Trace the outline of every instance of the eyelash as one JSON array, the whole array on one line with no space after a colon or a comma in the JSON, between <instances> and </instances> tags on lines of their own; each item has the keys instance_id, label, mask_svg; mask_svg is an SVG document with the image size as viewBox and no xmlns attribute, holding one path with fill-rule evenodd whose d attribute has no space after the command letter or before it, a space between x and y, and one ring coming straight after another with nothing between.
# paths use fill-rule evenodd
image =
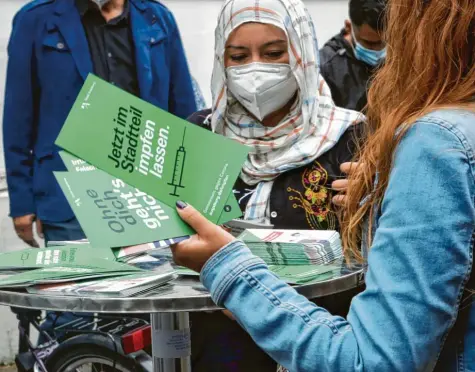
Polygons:
<instances>
[{"instance_id":1,"label":"eyelash","mask_svg":"<svg viewBox=\"0 0 475 372\"><path fill-rule=\"evenodd\" d=\"M286 52L282 51L272 51L266 53L266 57L273 59L277 59L282 57L282 55ZM231 55L230 57L232 61L237 62L243 61L243 60L247 58L247 55L245 54L241 54L237 55Z\"/></svg>"},{"instance_id":2,"label":"eyelash","mask_svg":"<svg viewBox=\"0 0 475 372\"><path fill-rule=\"evenodd\" d=\"M284 51L272 51L265 54L267 55L267 56L271 58L275 58L276 59L281 57L284 53Z\"/></svg>"},{"instance_id":3,"label":"eyelash","mask_svg":"<svg viewBox=\"0 0 475 372\"><path fill-rule=\"evenodd\" d=\"M231 55L230 57L232 61L238 62L244 60L247 56L243 54L239 54L241 55Z\"/></svg>"}]
</instances>

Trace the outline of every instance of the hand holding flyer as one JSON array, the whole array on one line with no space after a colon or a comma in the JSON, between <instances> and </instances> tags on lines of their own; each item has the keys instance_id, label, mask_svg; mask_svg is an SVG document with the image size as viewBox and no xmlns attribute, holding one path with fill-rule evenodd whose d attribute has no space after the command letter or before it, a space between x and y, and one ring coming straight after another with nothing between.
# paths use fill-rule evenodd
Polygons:
<instances>
[{"instance_id":1,"label":"hand holding flyer","mask_svg":"<svg viewBox=\"0 0 475 372\"><path fill-rule=\"evenodd\" d=\"M151 196L107 173L64 151L60 151L60 155L69 172L55 172L55 176L89 241L95 247L117 247L130 246L189 235L195 232L180 218L175 209L157 200ZM241 211L232 191L217 223L223 223L240 216Z\"/></svg>"}]
</instances>

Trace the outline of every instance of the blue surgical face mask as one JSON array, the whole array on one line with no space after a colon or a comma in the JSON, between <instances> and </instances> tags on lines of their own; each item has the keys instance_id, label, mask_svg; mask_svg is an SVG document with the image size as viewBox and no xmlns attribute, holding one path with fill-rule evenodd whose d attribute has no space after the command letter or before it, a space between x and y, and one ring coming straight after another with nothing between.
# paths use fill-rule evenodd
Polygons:
<instances>
[{"instance_id":1,"label":"blue surgical face mask","mask_svg":"<svg viewBox=\"0 0 475 372\"><path fill-rule=\"evenodd\" d=\"M353 50L354 48L355 57L359 60L371 66L377 66L381 61L385 59L387 49L385 48L379 51L375 50L368 49L361 45L357 40L354 33L354 27L352 27L352 36L354 44Z\"/></svg>"}]
</instances>

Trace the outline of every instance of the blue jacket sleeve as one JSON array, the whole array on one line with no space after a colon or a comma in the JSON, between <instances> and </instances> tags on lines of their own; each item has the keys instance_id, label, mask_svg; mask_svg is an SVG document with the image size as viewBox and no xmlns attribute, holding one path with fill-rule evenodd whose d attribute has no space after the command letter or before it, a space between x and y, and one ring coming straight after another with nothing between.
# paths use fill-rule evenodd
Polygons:
<instances>
[{"instance_id":1,"label":"blue jacket sleeve","mask_svg":"<svg viewBox=\"0 0 475 372\"><path fill-rule=\"evenodd\" d=\"M169 50L170 56L170 81L169 104L169 111L175 115L184 119L188 118L192 113L196 112L196 105L195 96L192 84L192 80L177 24L172 14L170 14L172 29L170 33L170 46Z\"/></svg>"},{"instance_id":2,"label":"blue jacket sleeve","mask_svg":"<svg viewBox=\"0 0 475 372\"><path fill-rule=\"evenodd\" d=\"M33 42L34 33L34 26L29 13L23 9L14 18L12 31L8 46L8 62L6 78L3 124L3 132L5 160L10 203L10 213L12 217L22 216L31 213L35 213L35 209L32 180L33 166L33 150L35 138L36 118L36 97L38 93L38 88L35 82Z\"/></svg>"},{"instance_id":3,"label":"blue jacket sleeve","mask_svg":"<svg viewBox=\"0 0 475 372\"><path fill-rule=\"evenodd\" d=\"M471 270L472 235L474 231L474 177L469 161L473 156L454 132L434 123L419 122L408 132L398 148L372 246L368 257L367 288L363 293L354 298L347 320L334 316L306 299L267 270L263 262L252 255L244 244L236 241L215 254L204 267L201 278L217 303L229 309L261 348L277 361L293 372L404 371L425 371L432 370L445 339L457 316L460 297Z\"/></svg>"}]
</instances>

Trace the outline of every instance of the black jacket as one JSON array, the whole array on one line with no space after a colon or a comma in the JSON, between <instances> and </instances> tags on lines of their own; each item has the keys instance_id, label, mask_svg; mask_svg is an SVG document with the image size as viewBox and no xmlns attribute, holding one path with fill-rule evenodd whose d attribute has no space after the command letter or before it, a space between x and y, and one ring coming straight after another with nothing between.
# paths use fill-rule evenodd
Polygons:
<instances>
[{"instance_id":1,"label":"black jacket","mask_svg":"<svg viewBox=\"0 0 475 372\"><path fill-rule=\"evenodd\" d=\"M335 36L326 43L320 51L320 62L321 72L331 91L334 102L337 106L358 111L362 111L367 102L367 98L366 94L369 81L376 69L356 59L352 46L344 39L344 32L342 29L341 33Z\"/></svg>"},{"instance_id":2,"label":"black jacket","mask_svg":"<svg viewBox=\"0 0 475 372\"><path fill-rule=\"evenodd\" d=\"M338 223L335 208L331 201L335 193L331 188L332 182L343 176L339 168L341 163L351 161L356 148L356 138L360 135L361 129L360 124L349 128L333 148L306 166L283 173L275 180L270 199L271 222L275 228L295 229L338 230ZM234 191L243 212L255 187L246 184L239 178L235 184ZM204 110L194 114L187 120L204 128L211 129L205 122L206 117L210 114L212 110Z\"/></svg>"}]
</instances>

